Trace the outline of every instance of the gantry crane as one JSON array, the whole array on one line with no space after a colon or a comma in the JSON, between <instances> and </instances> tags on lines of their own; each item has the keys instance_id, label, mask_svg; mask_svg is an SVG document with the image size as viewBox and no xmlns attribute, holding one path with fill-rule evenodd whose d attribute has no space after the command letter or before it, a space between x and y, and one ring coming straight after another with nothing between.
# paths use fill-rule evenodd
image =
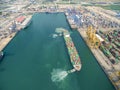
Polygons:
<instances>
[{"instance_id":1,"label":"gantry crane","mask_svg":"<svg viewBox=\"0 0 120 90\"><path fill-rule=\"evenodd\" d=\"M92 28L94 27L90 26L89 26L86 32L87 36L87 41L91 48L98 48L99 47L101 43L99 39L96 35L96 30Z\"/></svg>"}]
</instances>

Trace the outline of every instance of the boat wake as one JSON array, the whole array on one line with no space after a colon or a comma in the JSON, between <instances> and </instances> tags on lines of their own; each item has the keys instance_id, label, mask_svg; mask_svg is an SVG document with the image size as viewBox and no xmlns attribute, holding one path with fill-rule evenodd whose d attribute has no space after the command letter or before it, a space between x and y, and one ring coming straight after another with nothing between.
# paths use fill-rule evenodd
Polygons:
<instances>
[{"instance_id":1,"label":"boat wake","mask_svg":"<svg viewBox=\"0 0 120 90\"><path fill-rule=\"evenodd\" d=\"M52 34L52 38L55 38L59 36L56 34Z\"/></svg>"},{"instance_id":2,"label":"boat wake","mask_svg":"<svg viewBox=\"0 0 120 90\"><path fill-rule=\"evenodd\" d=\"M56 28L55 33L54 33L51 35L49 35L53 37L51 38L56 38L62 36L64 34L62 33L66 31L66 30L62 28ZM68 32L71 34L72 32L73 31Z\"/></svg>"},{"instance_id":3,"label":"boat wake","mask_svg":"<svg viewBox=\"0 0 120 90\"><path fill-rule=\"evenodd\" d=\"M51 74L51 80L54 82L58 82L63 81L68 74L67 71L64 71L60 69L53 69L52 73Z\"/></svg>"}]
</instances>

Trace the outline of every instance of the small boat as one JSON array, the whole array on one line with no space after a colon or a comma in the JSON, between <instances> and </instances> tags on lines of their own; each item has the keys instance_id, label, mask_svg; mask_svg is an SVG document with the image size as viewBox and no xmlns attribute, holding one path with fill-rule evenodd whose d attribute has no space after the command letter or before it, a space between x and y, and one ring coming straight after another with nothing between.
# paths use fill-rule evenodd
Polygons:
<instances>
[{"instance_id":1,"label":"small boat","mask_svg":"<svg viewBox=\"0 0 120 90\"><path fill-rule=\"evenodd\" d=\"M4 55L4 54L1 50L0 55L0 61L1 61Z\"/></svg>"}]
</instances>

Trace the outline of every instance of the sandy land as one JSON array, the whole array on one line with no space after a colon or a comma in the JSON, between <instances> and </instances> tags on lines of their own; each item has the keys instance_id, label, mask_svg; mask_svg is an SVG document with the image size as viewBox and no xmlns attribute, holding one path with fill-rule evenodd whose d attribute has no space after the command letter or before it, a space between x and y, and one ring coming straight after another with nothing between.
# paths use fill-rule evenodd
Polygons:
<instances>
[{"instance_id":1,"label":"sandy land","mask_svg":"<svg viewBox=\"0 0 120 90\"><path fill-rule=\"evenodd\" d=\"M6 38L2 39L0 42L0 50L1 52L4 48L12 39L16 34L17 33L14 33L12 34Z\"/></svg>"}]
</instances>

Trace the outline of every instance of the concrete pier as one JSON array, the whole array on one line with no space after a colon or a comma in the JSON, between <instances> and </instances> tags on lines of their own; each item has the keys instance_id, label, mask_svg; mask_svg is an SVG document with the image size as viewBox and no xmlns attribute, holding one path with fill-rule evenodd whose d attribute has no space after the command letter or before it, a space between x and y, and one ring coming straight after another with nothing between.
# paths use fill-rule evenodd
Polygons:
<instances>
[{"instance_id":1,"label":"concrete pier","mask_svg":"<svg viewBox=\"0 0 120 90\"><path fill-rule=\"evenodd\" d=\"M96 49L90 48L89 44L87 42L87 36L85 30L82 30L78 29L78 30L80 34L83 38L86 43L95 57L96 57L97 61L102 68L103 70L106 74L116 89L116 90L120 90L119 89L120 82L118 85L119 79L119 77L114 73L116 72L114 68L110 62L106 56L105 58L105 55L98 49ZM117 78L117 81L113 79L116 78ZM113 74L113 76L110 75Z\"/></svg>"}]
</instances>

